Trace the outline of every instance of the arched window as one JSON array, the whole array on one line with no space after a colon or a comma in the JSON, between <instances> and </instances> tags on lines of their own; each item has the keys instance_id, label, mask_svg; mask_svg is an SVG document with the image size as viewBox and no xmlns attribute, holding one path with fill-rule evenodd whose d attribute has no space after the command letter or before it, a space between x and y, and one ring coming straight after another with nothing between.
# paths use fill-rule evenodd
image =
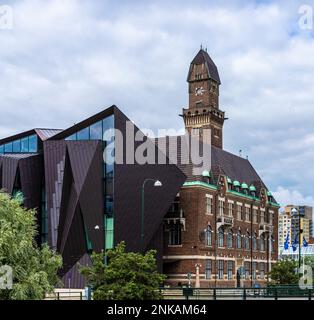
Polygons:
<instances>
[{"instance_id":1,"label":"arched window","mask_svg":"<svg viewBox=\"0 0 314 320\"><path fill-rule=\"evenodd\" d=\"M265 239L264 235L261 235L260 238L260 251L265 251Z\"/></svg>"},{"instance_id":2,"label":"arched window","mask_svg":"<svg viewBox=\"0 0 314 320\"><path fill-rule=\"evenodd\" d=\"M241 249L242 245L241 232L240 229L237 233L237 248L240 249Z\"/></svg>"},{"instance_id":3,"label":"arched window","mask_svg":"<svg viewBox=\"0 0 314 320\"><path fill-rule=\"evenodd\" d=\"M206 246L212 246L212 229L210 225L208 225L205 232L205 242Z\"/></svg>"},{"instance_id":4,"label":"arched window","mask_svg":"<svg viewBox=\"0 0 314 320\"><path fill-rule=\"evenodd\" d=\"M244 240L245 242L244 244L245 250L250 250L250 235L248 231L247 233Z\"/></svg>"},{"instance_id":5,"label":"arched window","mask_svg":"<svg viewBox=\"0 0 314 320\"><path fill-rule=\"evenodd\" d=\"M227 246L228 248L232 248L233 246L233 233L231 229L229 229L227 236Z\"/></svg>"},{"instance_id":6,"label":"arched window","mask_svg":"<svg viewBox=\"0 0 314 320\"><path fill-rule=\"evenodd\" d=\"M219 247L223 247L224 245L224 232L222 227L221 226L218 230L218 245Z\"/></svg>"},{"instance_id":7,"label":"arched window","mask_svg":"<svg viewBox=\"0 0 314 320\"><path fill-rule=\"evenodd\" d=\"M255 250L256 252L257 248L257 235L258 234L254 233L253 240L253 250Z\"/></svg>"}]
</instances>

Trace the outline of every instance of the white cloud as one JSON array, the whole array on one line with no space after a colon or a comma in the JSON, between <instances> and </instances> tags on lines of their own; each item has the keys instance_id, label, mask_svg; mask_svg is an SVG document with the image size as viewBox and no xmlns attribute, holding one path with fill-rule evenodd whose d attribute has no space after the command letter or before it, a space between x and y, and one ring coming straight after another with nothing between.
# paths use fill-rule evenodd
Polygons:
<instances>
[{"instance_id":1,"label":"white cloud","mask_svg":"<svg viewBox=\"0 0 314 320\"><path fill-rule=\"evenodd\" d=\"M188 102L186 78L189 64L202 42L219 68L221 80L221 107L230 119L226 122L224 136L226 148L236 153L240 148L246 153L269 187L276 190L278 185L290 190L297 190L306 197L311 197L314 155L313 121L314 115L314 38L312 32L298 30L298 13L299 1L221 1L213 3L206 1L99 1L58 0L50 1L27 0L23 1L8 1L14 8L14 30L0 30L0 112L0 136L4 136L34 127L66 127L112 104L116 104L141 127L156 129L161 127L178 129L183 126L182 119L177 116Z\"/></svg>"}]
</instances>

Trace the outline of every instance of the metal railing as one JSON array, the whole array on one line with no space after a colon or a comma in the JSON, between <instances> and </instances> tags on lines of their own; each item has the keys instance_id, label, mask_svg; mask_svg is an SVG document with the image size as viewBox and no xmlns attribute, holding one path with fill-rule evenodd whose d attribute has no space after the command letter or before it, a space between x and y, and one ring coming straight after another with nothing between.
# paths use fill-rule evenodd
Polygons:
<instances>
[{"instance_id":1,"label":"metal railing","mask_svg":"<svg viewBox=\"0 0 314 320\"><path fill-rule=\"evenodd\" d=\"M268 287L264 287L258 288L252 287L230 288L187 288L180 287L162 288L160 289L164 299L169 300L199 300L197 299L206 300L258 300L256 299L265 300L292 299L301 299L312 300L314 297L314 289L301 289L297 286L272 286Z\"/></svg>"}]
</instances>

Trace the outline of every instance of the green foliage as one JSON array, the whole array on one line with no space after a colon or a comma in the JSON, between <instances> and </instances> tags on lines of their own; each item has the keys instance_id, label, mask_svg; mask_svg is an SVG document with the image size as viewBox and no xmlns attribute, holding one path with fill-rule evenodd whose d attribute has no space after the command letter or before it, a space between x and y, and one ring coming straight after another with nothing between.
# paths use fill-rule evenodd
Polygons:
<instances>
[{"instance_id":1,"label":"green foliage","mask_svg":"<svg viewBox=\"0 0 314 320\"><path fill-rule=\"evenodd\" d=\"M272 284L279 285L287 285L298 284L299 278L298 274L296 273L297 263L296 261L288 259L278 261L272 268L270 272L270 276L272 281Z\"/></svg>"},{"instance_id":2,"label":"green foliage","mask_svg":"<svg viewBox=\"0 0 314 320\"><path fill-rule=\"evenodd\" d=\"M31 210L27 210L21 207L21 198L17 197L12 199L6 194L0 191L0 266L7 265L13 269L13 289L0 290L0 299L11 299L20 300L43 299L46 293L52 292L55 285L60 282L57 276L57 270L62 266L62 259L45 244L39 249L34 241L36 234L36 228L35 211Z\"/></svg>"},{"instance_id":3,"label":"green foliage","mask_svg":"<svg viewBox=\"0 0 314 320\"><path fill-rule=\"evenodd\" d=\"M94 300L136 300L161 299L161 295L159 291L159 287L165 279L164 275L158 273L155 259L156 251L152 250L148 252L144 255L132 252L125 252L125 244L122 242L114 249L107 251L108 266L104 264L105 258L104 253L97 254L93 252L92 257L93 265L90 267L82 267L81 271L94 291Z\"/></svg>"}]
</instances>

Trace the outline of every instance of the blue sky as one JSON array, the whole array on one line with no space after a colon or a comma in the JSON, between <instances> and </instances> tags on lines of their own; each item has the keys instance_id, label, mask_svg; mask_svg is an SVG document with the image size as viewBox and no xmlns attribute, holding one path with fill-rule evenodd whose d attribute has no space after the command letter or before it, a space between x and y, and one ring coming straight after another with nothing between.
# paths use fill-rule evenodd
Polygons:
<instances>
[{"instance_id":1,"label":"blue sky","mask_svg":"<svg viewBox=\"0 0 314 320\"><path fill-rule=\"evenodd\" d=\"M12 5L14 15L13 30L0 30L0 90L1 100L0 137L35 127L58 127L65 128L115 103L142 128L183 128L182 120L178 115L188 102L186 78L190 62L202 43L218 66L222 83L221 88L220 105L229 119L225 124L224 135L225 148L236 154L242 149L281 204L294 203L314 205L313 185L314 177L314 31L299 29L299 9L302 4L314 5L314 1L105 1L44 0L4 1L0 0L0 4Z\"/></svg>"}]
</instances>

